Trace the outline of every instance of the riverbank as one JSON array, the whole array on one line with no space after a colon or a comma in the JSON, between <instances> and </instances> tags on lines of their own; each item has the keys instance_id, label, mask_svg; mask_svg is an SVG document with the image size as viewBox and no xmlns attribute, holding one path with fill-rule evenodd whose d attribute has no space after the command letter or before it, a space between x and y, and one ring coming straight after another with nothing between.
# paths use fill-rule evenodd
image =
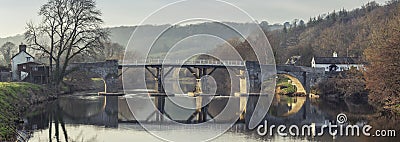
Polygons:
<instances>
[{"instance_id":1,"label":"riverbank","mask_svg":"<svg viewBox=\"0 0 400 142\"><path fill-rule=\"evenodd\" d=\"M19 122L19 117L20 113L26 110L26 108L32 105L42 103L46 101L55 99L56 97L54 92L46 88L46 87L34 84L22 82L0 82L0 137L0 141L12 141L14 138L15 140L16 124L21 122Z\"/></svg>"},{"instance_id":2,"label":"riverbank","mask_svg":"<svg viewBox=\"0 0 400 142\"><path fill-rule=\"evenodd\" d=\"M312 93L319 95L322 99L330 101L336 101L345 99L356 100L353 102L364 103L374 106L375 110L373 110L380 114L376 114L381 118L387 118L391 119L400 117L400 104L392 103L380 103L377 101L387 97L387 94L382 94L377 96L373 96L374 92L366 88L366 81L363 72L353 69L347 71L339 72L328 73L327 75L328 77L317 84L312 89ZM397 100L394 97L388 100ZM388 101L386 102L392 102Z\"/></svg>"}]
</instances>

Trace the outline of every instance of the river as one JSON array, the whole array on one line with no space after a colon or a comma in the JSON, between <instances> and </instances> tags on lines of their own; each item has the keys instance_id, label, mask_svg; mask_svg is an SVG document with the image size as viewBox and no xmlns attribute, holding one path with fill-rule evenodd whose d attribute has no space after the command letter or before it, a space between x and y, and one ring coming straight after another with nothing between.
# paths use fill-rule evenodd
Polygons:
<instances>
[{"instance_id":1,"label":"river","mask_svg":"<svg viewBox=\"0 0 400 142\"><path fill-rule=\"evenodd\" d=\"M24 138L34 142L47 141L102 141L106 142L113 141L161 141L147 132L137 123L133 121L128 121L134 119L129 108L126 103L127 97L107 97L82 93L68 96L61 97L56 101L31 107L22 117L25 123L21 125L19 129L22 136L20 139ZM364 118L353 117L358 115L362 116L374 113L373 108L366 103L354 103L347 101L342 101L330 102L319 99L311 99L309 100L304 97L292 97L276 95L269 111L269 115L286 121L295 123L297 119L289 120L289 118L300 116L301 120L305 119L316 121L311 123L322 124L320 123L332 122L336 120L336 115L340 113L355 114L349 117L349 121L355 124L364 123L369 123ZM287 136L285 137L276 135L270 136L260 136L254 131L248 131L244 130L244 124L237 123L226 132L212 140L224 142L227 141L233 142L254 141L338 141L366 141L366 137L334 137L327 135L316 137L305 137L307 136L297 137ZM177 139L184 141L193 139L191 132L181 131L181 137ZM197 132L209 132L214 133L212 129L201 129ZM301 108L305 108L312 112L307 112ZM175 115L179 115L179 113L170 112ZM105 106L106 101L108 106ZM302 106L309 105L307 107Z\"/></svg>"}]
</instances>

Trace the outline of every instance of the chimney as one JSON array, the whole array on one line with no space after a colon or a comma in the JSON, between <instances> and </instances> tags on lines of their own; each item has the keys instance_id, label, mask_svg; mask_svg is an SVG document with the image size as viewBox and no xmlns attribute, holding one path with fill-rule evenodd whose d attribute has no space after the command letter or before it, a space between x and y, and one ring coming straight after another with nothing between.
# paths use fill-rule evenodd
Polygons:
<instances>
[{"instance_id":1,"label":"chimney","mask_svg":"<svg viewBox=\"0 0 400 142\"><path fill-rule=\"evenodd\" d=\"M336 51L333 52L333 57L338 57L338 55Z\"/></svg>"},{"instance_id":2,"label":"chimney","mask_svg":"<svg viewBox=\"0 0 400 142\"><path fill-rule=\"evenodd\" d=\"M19 45L19 52L24 52L22 51L26 52L26 50L27 46L21 43L21 45Z\"/></svg>"}]
</instances>

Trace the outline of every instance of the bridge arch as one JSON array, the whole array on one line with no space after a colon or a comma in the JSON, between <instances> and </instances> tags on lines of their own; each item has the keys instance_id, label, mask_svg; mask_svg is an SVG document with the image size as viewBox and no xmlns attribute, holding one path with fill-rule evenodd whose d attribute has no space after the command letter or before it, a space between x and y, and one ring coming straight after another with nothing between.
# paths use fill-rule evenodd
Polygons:
<instances>
[{"instance_id":1,"label":"bridge arch","mask_svg":"<svg viewBox=\"0 0 400 142\"><path fill-rule=\"evenodd\" d=\"M280 112L282 113L276 114L276 117L288 117L296 114L301 111L307 97L302 95L300 96L294 95L296 96L288 96L280 95L276 94L274 100L275 104L270 107L274 107L274 110L279 110L285 108L289 110L281 111ZM296 93L301 93L305 95L307 93L304 87L302 82L297 78L294 76L296 75L289 72L283 73L285 72L280 72L279 74L278 72L278 77L282 77L287 78L290 80L291 84L295 86L296 88ZM286 100L290 98L290 101Z\"/></svg>"},{"instance_id":2,"label":"bridge arch","mask_svg":"<svg viewBox=\"0 0 400 142\"><path fill-rule=\"evenodd\" d=\"M80 63L72 63L68 65L67 70L71 72L80 71L88 72L93 74L92 76L100 77L103 80L104 84L104 92L116 92L118 89L117 85L118 79L118 60L108 60L104 62Z\"/></svg>"},{"instance_id":3,"label":"bridge arch","mask_svg":"<svg viewBox=\"0 0 400 142\"><path fill-rule=\"evenodd\" d=\"M306 90L304 86L306 85L304 84L303 83L303 82L299 80L299 78L296 77L297 76L292 73L289 72L285 73L279 73L277 74L288 78L291 80L292 84L296 86L296 90L298 90L295 92L299 92L302 93L307 94ZM302 79L304 78L300 78L301 79Z\"/></svg>"}]
</instances>

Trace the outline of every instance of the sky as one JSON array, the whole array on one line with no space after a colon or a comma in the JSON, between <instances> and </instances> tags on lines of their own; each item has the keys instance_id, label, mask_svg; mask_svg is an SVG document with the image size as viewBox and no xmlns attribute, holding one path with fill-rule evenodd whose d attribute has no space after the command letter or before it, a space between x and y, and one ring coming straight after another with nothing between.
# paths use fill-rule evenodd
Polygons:
<instances>
[{"instance_id":1,"label":"sky","mask_svg":"<svg viewBox=\"0 0 400 142\"><path fill-rule=\"evenodd\" d=\"M358 8L372 0L224 0L224 1L232 4L246 12L251 16L258 21L267 21L272 24L277 23L283 24L282 23L296 19L302 19L306 21L311 17L330 12L334 10L339 10L344 8L349 10ZM103 13L102 17L105 22L103 26L105 27L126 26L137 25L152 13L166 5L178 1L176 0L96 0L98 9L100 9ZM0 0L0 28L0 38L12 36L23 33L28 22L38 23L40 19L38 12L41 6L49 0ZM170 24L170 16L166 17L158 17L158 19L146 24ZM178 11L186 11L181 14L190 14L190 10L192 7L183 8ZM225 13L222 16L234 19L235 14ZM384 4L386 0L374 0L380 4ZM232 20L232 22L249 22L247 21L238 21ZM207 9L203 11L207 14ZM210 12L209 14L215 14Z\"/></svg>"}]
</instances>

